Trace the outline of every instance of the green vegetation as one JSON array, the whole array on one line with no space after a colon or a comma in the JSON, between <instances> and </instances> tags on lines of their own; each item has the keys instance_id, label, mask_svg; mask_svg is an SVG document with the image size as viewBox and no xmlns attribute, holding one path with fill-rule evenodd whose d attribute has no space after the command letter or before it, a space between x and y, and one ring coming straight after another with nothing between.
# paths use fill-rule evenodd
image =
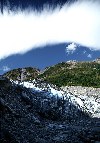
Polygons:
<instances>
[{"instance_id":1,"label":"green vegetation","mask_svg":"<svg viewBox=\"0 0 100 143\"><path fill-rule=\"evenodd\" d=\"M73 62L63 62L51 67L49 67L42 72L42 73L38 70L34 68L28 67L29 68L24 68L25 70L24 74L25 76L24 81L27 80L33 80L35 78L41 79L43 81L57 85L59 87L69 85L80 86L95 87L100 88L100 64L95 62L75 62L71 61ZM11 79L16 80L20 77L20 70L22 69L16 69L6 73L5 76Z\"/></svg>"},{"instance_id":2,"label":"green vegetation","mask_svg":"<svg viewBox=\"0 0 100 143\"><path fill-rule=\"evenodd\" d=\"M66 63L62 62L64 63L60 63L54 66L47 69L43 74L39 75L39 78L43 79L44 81L49 82L53 84L55 84L60 87L62 86L71 85L79 86L79 85L83 86L87 86L100 87L100 64L93 62L76 62L78 63L72 62Z\"/></svg>"},{"instance_id":3,"label":"green vegetation","mask_svg":"<svg viewBox=\"0 0 100 143\"><path fill-rule=\"evenodd\" d=\"M23 81L31 80L37 77L39 73L39 70L35 68L32 68L32 67L27 67L27 68L18 68L18 69L14 69L14 70L12 70L6 73L6 74L4 74L5 77L9 78L9 79L12 79L12 80L19 80L20 81L21 80L21 74L23 76ZM22 74L23 74L23 75Z\"/></svg>"}]
</instances>

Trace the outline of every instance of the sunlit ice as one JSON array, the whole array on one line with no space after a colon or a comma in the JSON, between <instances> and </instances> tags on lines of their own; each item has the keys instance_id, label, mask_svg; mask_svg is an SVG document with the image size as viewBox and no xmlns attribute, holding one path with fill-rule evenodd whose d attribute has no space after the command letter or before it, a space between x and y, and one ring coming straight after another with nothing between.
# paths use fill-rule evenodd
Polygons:
<instances>
[{"instance_id":1,"label":"sunlit ice","mask_svg":"<svg viewBox=\"0 0 100 143\"><path fill-rule=\"evenodd\" d=\"M19 10L15 13L10 11L9 13L7 9L5 9L3 14L0 14L0 59L2 59L13 54L22 54L32 49L39 48L37 47L42 47L48 44L54 44L72 42L85 46L91 49L92 50L100 50L100 3L97 1L92 1L79 1L75 2L72 4L65 4L61 9L59 5L54 9L50 8L50 7L45 5L42 11L41 12L35 11L31 9L29 12L29 10L23 11Z\"/></svg>"}]
</instances>

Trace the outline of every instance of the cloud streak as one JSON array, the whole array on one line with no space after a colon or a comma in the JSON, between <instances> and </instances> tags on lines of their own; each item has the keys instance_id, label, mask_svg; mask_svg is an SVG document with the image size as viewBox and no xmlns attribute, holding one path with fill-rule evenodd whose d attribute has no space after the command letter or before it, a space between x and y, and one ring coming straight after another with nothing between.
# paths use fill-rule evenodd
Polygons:
<instances>
[{"instance_id":1,"label":"cloud streak","mask_svg":"<svg viewBox=\"0 0 100 143\"><path fill-rule=\"evenodd\" d=\"M53 10L45 6L42 12L30 11L25 11L23 12L19 10L17 13L10 12L9 14L5 9L3 16L1 13L0 18L0 59L2 59L13 54L22 54L32 49L38 48L39 47L44 46L47 44L52 44L70 42L74 42L88 47L93 50L100 50L100 4L97 0L96 2L92 0L93 1L79 1L74 3L70 5L66 4L61 8L57 7L57 8Z\"/></svg>"}]
</instances>

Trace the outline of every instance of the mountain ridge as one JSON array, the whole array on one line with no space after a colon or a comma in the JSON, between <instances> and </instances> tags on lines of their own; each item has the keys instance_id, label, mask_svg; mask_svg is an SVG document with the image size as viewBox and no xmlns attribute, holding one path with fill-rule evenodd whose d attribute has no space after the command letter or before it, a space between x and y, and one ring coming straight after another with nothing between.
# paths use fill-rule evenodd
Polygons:
<instances>
[{"instance_id":1,"label":"mountain ridge","mask_svg":"<svg viewBox=\"0 0 100 143\"><path fill-rule=\"evenodd\" d=\"M52 66L46 68L42 71L33 67L28 67L16 69L10 71L4 74L3 76L13 80L26 81L31 81L35 79L40 79L42 81L50 83L59 86L57 87L66 86L77 86L98 87L99 89L100 85L100 58L99 58L95 60L90 62L82 62L72 61L62 62Z\"/></svg>"}]
</instances>

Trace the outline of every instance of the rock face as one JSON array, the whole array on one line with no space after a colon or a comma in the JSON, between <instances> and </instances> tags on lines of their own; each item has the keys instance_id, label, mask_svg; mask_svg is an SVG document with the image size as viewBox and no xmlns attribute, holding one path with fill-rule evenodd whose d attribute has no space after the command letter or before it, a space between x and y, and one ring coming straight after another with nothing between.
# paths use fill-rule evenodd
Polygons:
<instances>
[{"instance_id":1,"label":"rock face","mask_svg":"<svg viewBox=\"0 0 100 143\"><path fill-rule=\"evenodd\" d=\"M61 95L62 93L61 91L55 90L53 87L49 86L46 90L45 88L41 90L41 84L40 87L29 88L23 87L27 84L21 85L13 83L15 82L10 82L8 79L4 78L0 78L0 113L1 117L0 119L1 123L0 134L0 143L79 143L93 143L100 142L100 118L93 118L87 113L81 110L81 108L77 106L74 102L71 102L72 98L68 99ZM59 96L56 95L58 94Z\"/></svg>"}]
</instances>

